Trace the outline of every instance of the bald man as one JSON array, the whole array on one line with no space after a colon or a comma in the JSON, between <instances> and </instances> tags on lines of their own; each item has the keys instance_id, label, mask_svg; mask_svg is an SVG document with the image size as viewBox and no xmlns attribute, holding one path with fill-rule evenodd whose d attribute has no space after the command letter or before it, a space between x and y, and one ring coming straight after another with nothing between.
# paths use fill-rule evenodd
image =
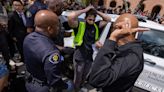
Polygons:
<instances>
[{"instance_id":1,"label":"bald man","mask_svg":"<svg viewBox=\"0 0 164 92\"><path fill-rule=\"evenodd\" d=\"M73 71L74 70L70 69L70 62L67 61L70 61L70 59L74 52L74 48L68 47L64 47L64 37L66 37L71 36L71 32L66 32L69 31L71 29L68 25L68 21L67 23L66 18L65 16L61 16L61 14L63 11L64 6L63 5L63 0L47 0L47 2L48 10L49 10L57 14L60 22L60 27L59 25L60 30L59 34L53 39L54 42L60 51L63 57L64 57L64 61L62 65L62 71L63 75L65 75L70 78L73 78Z\"/></svg>"},{"instance_id":2,"label":"bald man","mask_svg":"<svg viewBox=\"0 0 164 92\"><path fill-rule=\"evenodd\" d=\"M143 68L144 59L143 58L143 50L139 42L135 40L135 36L136 32L141 31L145 31L149 29L139 28L138 27L138 21L136 17L130 14L123 14L118 18L114 24L112 29L113 31L110 36L109 39L107 39L104 45L99 52L96 58L92 67L89 78L89 82L92 86L103 89L103 92L131 92L131 88L132 89L135 82L141 72L142 72Z\"/></svg>"},{"instance_id":3,"label":"bald man","mask_svg":"<svg viewBox=\"0 0 164 92\"><path fill-rule=\"evenodd\" d=\"M67 89L67 92L70 92L72 86L69 85L72 85L68 82L66 83L60 78L62 78L61 75L60 66L62 61L61 60L61 55L59 51L52 40L59 32L59 22L58 18L56 14L50 11L46 10L40 10L36 15L34 21L36 26L35 28L35 32L32 33L28 35L25 39L23 49L24 47L25 64L26 62L27 71L28 71L30 75L26 84L26 89L27 87L28 92L50 92L50 88L55 91L52 92L62 92L61 90L66 89Z\"/></svg>"},{"instance_id":4,"label":"bald man","mask_svg":"<svg viewBox=\"0 0 164 92\"><path fill-rule=\"evenodd\" d=\"M48 9L55 13L59 16L62 14L64 6L63 7L64 3L63 5L63 0L47 0L47 3Z\"/></svg>"},{"instance_id":5,"label":"bald man","mask_svg":"<svg viewBox=\"0 0 164 92\"><path fill-rule=\"evenodd\" d=\"M68 22L65 21L67 20L63 20L67 18L65 16L61 16L62 12L63 12L64 8L63 0L47 0L47 2L48 10L49 10L57 14L59 18L60 24L60 32L56 38L54 39L53 39L58 48L62 51L60 52L66 52L64 50L68 48L64 48L64 38L65 34L68 34L68 36L71 36L71 33L70 32L66 32L66 30L70 30L72 28L68 27Z\"/></svg>"}]
</instances>

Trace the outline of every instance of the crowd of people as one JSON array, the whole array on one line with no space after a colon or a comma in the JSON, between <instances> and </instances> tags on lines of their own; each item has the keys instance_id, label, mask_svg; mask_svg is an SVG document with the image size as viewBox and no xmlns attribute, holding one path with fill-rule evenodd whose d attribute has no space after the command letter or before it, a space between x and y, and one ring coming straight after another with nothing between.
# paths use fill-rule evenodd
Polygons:
<instances>
[{"instance_id":1,"label":"crowd of people","mask_svg":"<svg viewBox=\"0 0 164 92\"><path fill-rule=\"evenodd\" d=\"M115 14L119 15L125 13L126 12L137 15L137 16L144 17L146 19L151 20L155 22L163 25L164 18L164 14L163 16L160 16L158 13L157 16L153 18L151 15L152 14L147 11L141 11L140 9L136 11L135 12L130 9L127 10L127 11L123 8L121 7L123 6L119 6L116 8L112 8L106 9L102 7L99 7L99 10L105 13L110 14Z\"/></svg>"},{"instance_id":2,"label":"crowd of people","mask_svg":"<svg viewBox=\"0 0 164 92\"><path fill-rule=\"evenodd\" d=\"M23 77L23 83L18 88L22 87L21 92L80 92L82 87L86 84L93 86L93 88L102 89L103 92L131 92L135 82L141 72L143 68L143 51L141 46L139 42L135 40L135 36L136 32L141 31L146 31L150 29L138 28L138 21L136 17L131 14L131 9L127 12L120 7L117 7L120 9L109 9L107 10L101 7L96 8L91 5L84 7L74 2L70 2L59 0L36 0L31 4L29 4L20 0L12 0L12 7L10 7L10 4L1 1L0 8L1 8L0 12L3 17L4 16L8 17L6 24L1 21L0 24L0 49L2 56L0 56L0 92L19 92L12 87L19 85L13 82L18 74L18 68L21 66L25 66L25 72ZM106 15L106 13L115 14L119 14L120 16L113 25L105 42L104 45L98 40L106 24L112 21L110 17ZM66 72L68 68L67 56L69 55L73 64L74 75L71 78L69 74L64 74L65 70ZM64 37L68 37L71 36L75 36L74 40L74 44L75 48L68 47L64 47ZM101 49L94 61L92 57L93 53L92 45L95 44L97 49ZM62 12L71 10L72 12L67 16L61 16ZM77 17L83 13L86 13L85 19L81 20ZM102 20L95 22L95 19L98 14L101 18L102 16ZM6 8L8 15L2 15L5 11L3 10ZM67 21L62 20L63 17L67 19ZM73 29L73 32L67 32L71 29ZM19 57L15 59L17 52Z\"/></svg>"},{"instance_id":3,"label":"crowd of people","mask_svg":"<svg viewBox=\"0 0 164 92\"><path fill-rule=\"evenodd\" d=\"M122 5L115 7L109 7L107 10L103 5L97 6L98 5L95 6L97 10L107 14L115 14L120 15L127 12L133 14L144 17L149 20L151 20L158 23L163 25L164 17L164 15L157 14L157 16L155 17L151 16L151 13L149 12L147 11L149 10L143 11L140 9L132 11L129 7L128 10L126 10L124 5L120 6ZM65 5L66 5L65 9L68 10L80 10L86 8L84 6L77 4L79 3L73 2L66 2L65 0ZM70 7L67 7L68 6Z\"/></svg>"}]
</instances>

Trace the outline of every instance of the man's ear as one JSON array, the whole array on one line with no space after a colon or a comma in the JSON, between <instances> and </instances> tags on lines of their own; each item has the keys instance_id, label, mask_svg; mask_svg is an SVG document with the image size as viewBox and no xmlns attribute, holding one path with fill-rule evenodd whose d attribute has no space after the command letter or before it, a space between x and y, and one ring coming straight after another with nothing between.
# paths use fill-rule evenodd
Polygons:
<instances>
[{"instance_id":1,"label":"man's ear","mask_svg":"<svg viewBox=\"0 0 164 92\"><path fill-rule=\"evenodd\" d=\"M49 26L48 25L47 30L51 30L51 27Z\"/></svg>"},{"instance_id":2,"label":"man's ear","mask_svg":"<svg viewBox=\"0 0 164 92\"><path fill-rule=\"evenodd\" d=\"M51 29L52 29L50 25L49 27L48 25L47 30L50 35L52 33Z\"/></svg>"}]
</instances>

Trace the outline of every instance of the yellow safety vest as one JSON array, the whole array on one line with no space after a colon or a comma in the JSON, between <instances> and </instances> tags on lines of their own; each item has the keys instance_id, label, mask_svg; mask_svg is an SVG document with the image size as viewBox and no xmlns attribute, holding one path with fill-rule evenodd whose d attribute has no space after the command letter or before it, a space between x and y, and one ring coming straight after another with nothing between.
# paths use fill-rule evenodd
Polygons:
<instances>
[{"instance_id":1,"label":"yellow safety vest","mask_svg":"<svg viewBox=\"0 0 164 92\"><path fill-rule=\"evenodd\" d=\"M86 29L86 25L85 22L80 22L79 24L78 31L74 39L74 42L76 46L81 46L83 42L83 37ZM94 26L96 30L95 37L95 41L97 41L99 37L99 32L98 27L95 23ZM74 32L71 34L74 35Z\"/></svg>"}]
</instances>

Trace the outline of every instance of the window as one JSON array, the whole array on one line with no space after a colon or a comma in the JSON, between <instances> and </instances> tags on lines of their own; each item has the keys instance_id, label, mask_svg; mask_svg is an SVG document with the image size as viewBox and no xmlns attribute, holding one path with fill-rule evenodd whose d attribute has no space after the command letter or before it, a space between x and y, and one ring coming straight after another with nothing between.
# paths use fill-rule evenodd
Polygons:
<instances>
[{"instance_id":1,"label":"window","mask_svg":"<svg viewBox=\"0 0 164 92\"><path fill-rule=\"evenodd\" d=\"M145 5L143 4L141 4L140 8L142 12L144 11L145 7Z\"/></svg>"},{"instance_id":2,"label":"window","mask_svg":"<svg viewBox=\"0 0 164 92\"><path fill-rule=\"evenodd\" d=\"M161 10L161 6L159 5L157 5L153 7L151 14L152 20L154 20L157 16Z\"/></svg>"},{"instance_id":3,"label":"window","mask_svg":"<svg viewBox=\"0 0 164 92\"><path fill-rule=\"evenodd\" d=\"M117 5L116 0L115 2L114 0L110 2L110 7L114 8L115 6L116 8L116 3Z\"/></svg>"},{"instance_id":4,"label":"window","mask_svg":"<svg viewBox=\"0 0 164 92\"><path fill-rule=\"evenodd\" d=\"M142 33L139 33L138 39L142 42L142 46L144 50L145 53L149 54L163 58L164 58L164 32L157 30L155 30L151 29L151 31L147 31Z\"/></svg>"}]
</instances>

